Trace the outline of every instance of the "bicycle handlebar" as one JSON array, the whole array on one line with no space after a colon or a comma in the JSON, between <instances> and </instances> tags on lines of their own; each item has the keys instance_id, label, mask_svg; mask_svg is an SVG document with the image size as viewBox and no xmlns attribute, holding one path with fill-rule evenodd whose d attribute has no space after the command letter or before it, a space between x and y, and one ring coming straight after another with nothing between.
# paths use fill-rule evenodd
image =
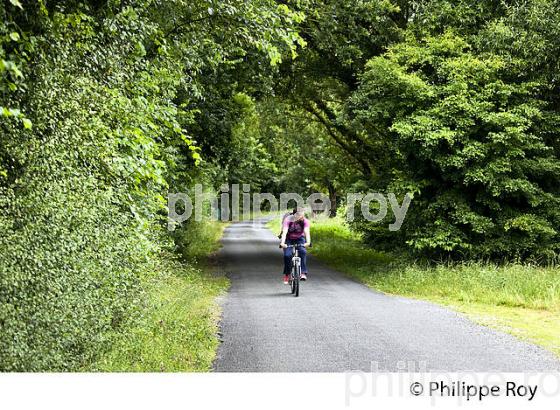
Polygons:
<instances>
[{"instance_id":1,"label":"bicycle handlebar","mask_svg":"<svg viewBox=\"0 0 560 410\"><path fill-rule=\"evenodd\" d=\"M299 247L304 247L304 244L294 244L290 245L286 244L287 247L294 247L292 248ZM312 247L312 244L310 243L309 242L308 247ZM282 248L282 246L280 243L279 248Z\"/></svg>"}]
</instances>

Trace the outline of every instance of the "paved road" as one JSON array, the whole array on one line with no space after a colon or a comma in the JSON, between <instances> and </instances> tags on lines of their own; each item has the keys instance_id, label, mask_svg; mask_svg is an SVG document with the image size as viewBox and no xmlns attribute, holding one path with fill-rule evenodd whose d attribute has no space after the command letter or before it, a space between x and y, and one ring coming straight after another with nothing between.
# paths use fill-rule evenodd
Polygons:
<instances>
[{"instance_id":1,"label":"paved road","mask_svg":"<svg viewBox=\"0 0 560 410\"><path fill-rule=\"evenodd\" d=\"M399 297L394 297L375 292L310 258L310 280L302 284L300 298L294 298L281 280L282 261L277 239L265 226L265 220L232 224L225 232L221 256L231 281L231 288L223 303L223 317L221 323L222 341L215 364L215 370L223 372L341 372L351 370L405 371L409 368L418 371L499 371L560 370L560 362L549 353L533 345L519 341L511 336L474 324L459 314L430 303Z\"/></svg>"}]
</instances>

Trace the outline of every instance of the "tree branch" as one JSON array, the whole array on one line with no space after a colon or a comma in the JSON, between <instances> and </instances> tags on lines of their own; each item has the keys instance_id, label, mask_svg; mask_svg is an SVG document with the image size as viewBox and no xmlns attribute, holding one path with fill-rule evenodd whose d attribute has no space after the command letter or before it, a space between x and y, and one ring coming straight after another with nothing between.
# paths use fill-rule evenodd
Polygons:
<instances>
[{"instance_id":1,"label":"tree branch","mask_svg":"<svg viewBox=\"0 0 560 410\"><path fill-rule=\"evenodd\" d=\"M320 110L310 102L304 105L304 109L314 116L325 128L327 132L339 147L349 154L353 158L357 161L361 168L362 173L367 177L372 176L372 171L370 166L364 158L360 154L356 148L344 141L336 131L338 131L332 122L325 119Z\"/></svg>"}]
</instances>

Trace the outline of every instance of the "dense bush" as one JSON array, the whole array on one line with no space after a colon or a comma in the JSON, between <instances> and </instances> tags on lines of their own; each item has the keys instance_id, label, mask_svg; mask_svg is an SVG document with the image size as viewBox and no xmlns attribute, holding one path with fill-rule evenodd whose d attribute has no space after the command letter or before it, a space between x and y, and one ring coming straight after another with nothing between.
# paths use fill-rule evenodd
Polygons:
<instances>
[{"instance_id":1,"label":"dense bush","mask_svg":"<svg viewBox=\"0 0 560 410\"><path fill-rule=\"evenodd\" d=\"M117 17L99 24L82 12L55 13L43 22L46 33L22 39L34 45L27 58L28 80L16 100L33 124L31 129L24 128L16 119L7 118L3 125L1 155L6 172L2 177L0 210L2 223L0 241L1 291L0 295L2 335L0 342L0 368L7 370L58 370L74 368L87 361L102 348L106 331L119 326L136 297L141 276L147 273L160 243L154 232L154 215L160 208L167 164L157 143L175 137L176 111L165 92L153 92L154 88L167 89L177 76L152 73L167 67L141 64L137 46L153 31L148 25L139 30L137 17L131 9Z\"/></svg>"},{"instance_id":2,"label":"dense bush","mask_svg":"<svg viewBox=\"0 0 560 410\"><path fill-rule=\"evenodd\" d=\"M388 247L404 242L414 251L429 255L449 254L462 256L524 258L531 257L554 258L560 250L560 238L557 229L560 224L560 162L543 129L556 123L560 117L546 112L547 104L539 96L539 91L544 85L515 74L520 61L492 53L476 54L463 38L449 33L439 36L407 41L391 48L386 56L374 58L367 65L360 88L353 100L353 115L368 132L375 133L379 127L385 127L384 142L391 159L379 167L379 172L386 180L387 190L401 193L410 192L415 196L401 233L380 232L374 223L357 223L373 243Z\"/></svg>"}]
</instances>

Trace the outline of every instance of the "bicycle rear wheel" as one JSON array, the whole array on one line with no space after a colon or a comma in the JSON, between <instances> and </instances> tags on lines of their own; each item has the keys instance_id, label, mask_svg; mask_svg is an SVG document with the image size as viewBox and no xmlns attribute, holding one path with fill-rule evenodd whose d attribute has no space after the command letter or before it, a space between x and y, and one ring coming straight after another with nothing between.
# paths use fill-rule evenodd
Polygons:
<instances>
[{"instance_id":1,"label":"bicycle rear wheel","mask_svg":"<svg viewBox=\"0 0 560 410\"><path fill-rule=\"evenodd\" d=\"M291 276L292 274L290 281L291 293L294 294L295 292L295 282L294 278L295 276L292 270Z\"/></svg>"}]
</instances>

